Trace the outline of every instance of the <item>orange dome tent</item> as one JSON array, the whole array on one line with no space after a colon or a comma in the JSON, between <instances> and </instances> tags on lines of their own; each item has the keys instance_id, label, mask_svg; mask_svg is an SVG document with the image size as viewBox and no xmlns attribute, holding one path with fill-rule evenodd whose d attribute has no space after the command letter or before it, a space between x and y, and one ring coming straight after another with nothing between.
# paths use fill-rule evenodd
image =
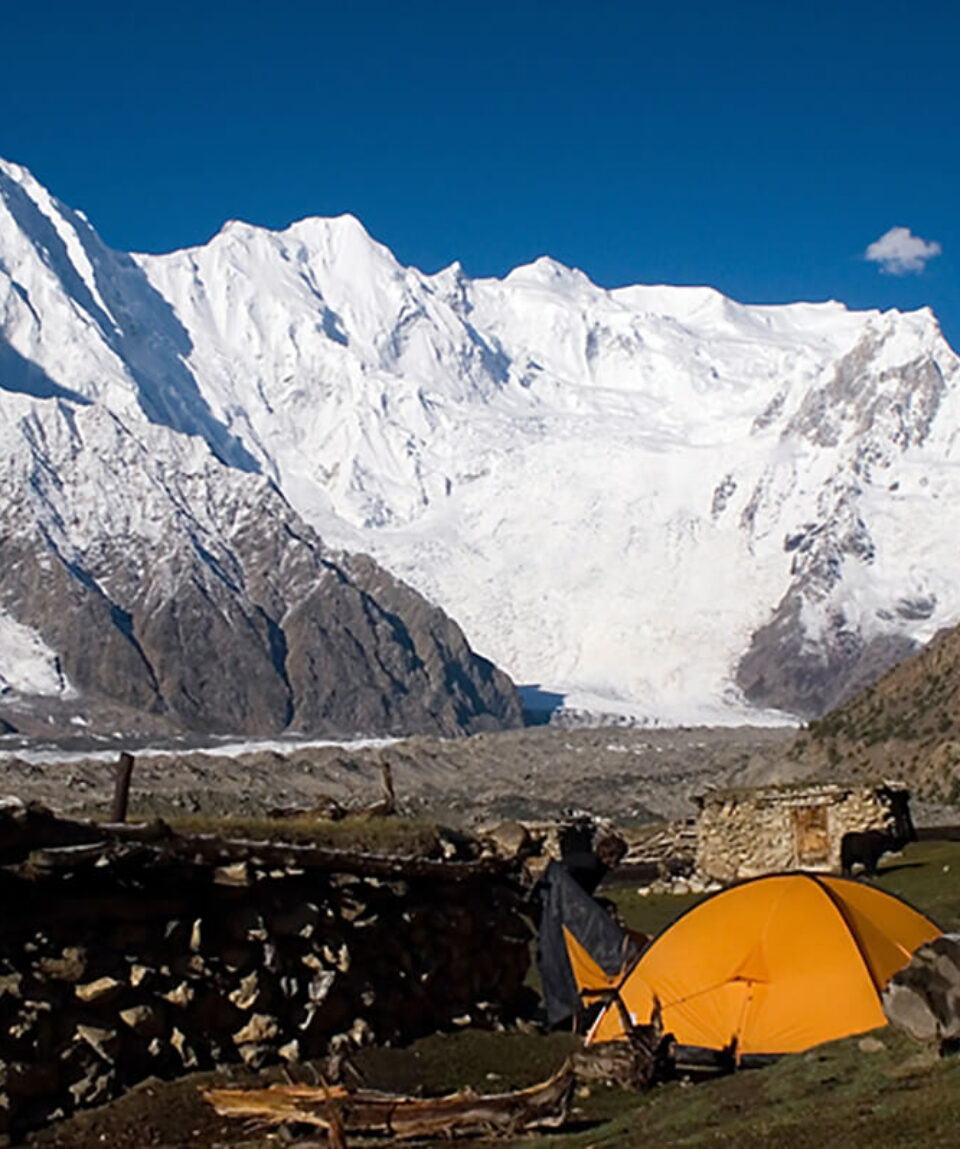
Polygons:
<instances>
[{"instance_id":1,"label":"orange dome tent","mask_svg":"<svg viewBox=\"0 0 960 1149\"><path fill-rule=\"evenodd\" d=\"M672 1033L679 1045L734 1053L735 1057L800 1052L817 1044L885 1025L880 996L891 976L908 963L915 949L941 932L934 924L900 900L860 882L820 875L797 873L758 878L720 892L687 912L651 944L619 983L618 996L634 1024L649 1024L659 1007L664 1031ZM624 1039L624 1012L616 1000L607 1005L588 1034L588 1043ZM581 989L602 988L589 986L580 975Z\"/></svg>"}]
</instances>

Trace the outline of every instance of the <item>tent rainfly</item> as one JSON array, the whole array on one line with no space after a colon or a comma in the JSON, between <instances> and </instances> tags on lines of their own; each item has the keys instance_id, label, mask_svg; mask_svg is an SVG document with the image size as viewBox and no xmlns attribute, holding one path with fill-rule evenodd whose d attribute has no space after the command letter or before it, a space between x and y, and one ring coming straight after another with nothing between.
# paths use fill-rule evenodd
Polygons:
<instances>
[{"instance_id":1,"label":"tent rainfly","mask_svg":"<svg viewBox=\"0 0 960 1149\"><path fill-rule=\"evenodd\" d=\"M553 861L547 867L540 886L542 909L539 931L538 963L549 1026L557 1026L576 1016L584 1005L597 1004L597 990L610 991L619 984L625 971L634 963L641 950L637 940L620 927L578 883L563 864Z\"/></svg>"},{"instance_id":2,"label":"tent rainfly","mask_svg":"<svg viewBox=\"0 0 960 1149\"><path fill-rule=\"evenodd\" d=\"M818 1044L885 1025L880 995L892 975L908 963L915 949L941 932L932 922L895 897L860 882L814 874L794 873L760 878L726 889L694 907L658 937L618 982L619 1001L610 1001L588 1034L588 1043L625 1039L625 1013L636 1026L652 1023L659 1009L664 1031L672 1033L679 1045L730 1054L736 1059L803 1051ZM591 985L586 965L574 963L581 991L600 990L611 984Z\"/></svg>"}]
</instances>

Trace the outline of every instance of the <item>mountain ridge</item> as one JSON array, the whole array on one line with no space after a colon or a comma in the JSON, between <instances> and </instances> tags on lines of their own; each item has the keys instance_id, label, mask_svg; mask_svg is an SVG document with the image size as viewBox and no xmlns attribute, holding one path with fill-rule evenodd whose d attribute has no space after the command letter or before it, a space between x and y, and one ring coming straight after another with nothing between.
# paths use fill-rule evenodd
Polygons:
<instances>
[{"instance_id":1,"label":"mountain ridge","mask_svg":"<svg viewBox=\"0 0 960 1149\"><path fill-rule=\"evenodd\" d=\"M0 703L9 725L36 724L35 710L87 724L90 712L125 725L232 733L323 732L347 737L367 732L455 734L521 724L521 706L511 680L470 650L456 624L370 560L324 545L206 401L186 363L190 338L129 257L107 250L83 218L58 204L24 173L0 166L0 412L3 416L0 509L0 627L4 642Z\"/></svg>"},{"instance_id":2,"label":"mountain ridge","mask_svg":"<svg viewBox=\"0 0 960 1149\"><path fill-rule=\"evenodd\" d=\"M105 248L85 219L0 166L35 207L19 209L34 231L0 220L0 343L47 380L48 399L105 405L119 414L199 437L231 469L266 475L319 535L340 549L365 551L458 619L474 646L521 682L566 696L569 705L658 721L715 721L816 716L960 615L960 581L952 571L950 537L935 508L955 494L960 367L930 312L853 312L838 303L743 306L708 288L629 286L607 291L546 256L497 279L471 279L457 263L432 275L402 265L351 216L300 220L281 231L230 223L206 244L166 254L125 256Z\"/></svg>"},{"instance_id":3,"label":"mountain ridge","mask_svg":"<svg viewBox=\"0 0 960 1149\"><path fill-rule=\"evenodd\" d=\"M940 630L927 645L880 676L856 694L796 734L784 757L800 772L856 778L892 777L906 783L919 799L955 805L960 801L960 625Z\"/></svg>"}]
</instances>

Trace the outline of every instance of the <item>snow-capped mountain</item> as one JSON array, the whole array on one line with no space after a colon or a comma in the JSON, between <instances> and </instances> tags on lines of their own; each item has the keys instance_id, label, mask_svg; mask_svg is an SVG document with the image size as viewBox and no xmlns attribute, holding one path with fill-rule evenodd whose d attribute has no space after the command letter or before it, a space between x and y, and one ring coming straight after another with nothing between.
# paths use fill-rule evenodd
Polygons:
<instances>
[{"instance_id":1,"label":"snow-capped mountain","mask_svg":"<svg viewBox=\"0 0 960 1149\"><path fill-rule=\"evenodd\" d=\"M270 481L326 542L367 552L458 620L471 644L522 683L565 696L569 705L676 721L732 720L766 707L813 715L960 616L960 570L946 507L958 489L959 365L930 312L851 312L838 303L743 307L708 288L632 287L609 291L547 258L497 279L471 280L457 264L431 276L403 266L352 217L304 220L279 233L231 222L205 246L160 256L126 255L106 249L84 217L55 200L21 167L0 166L0 385L31 408L113 420L170 444L187 442L237 481ZM206 498L205 478L196 470L188 507ZM180 455L150 441L177 474Z\"/></svg>"},{"instance_id":2,"label":"snow-capped mountain","mask_svg":"<svg viewBox=\"0 0 960 1149\"><path fill-rule=\"evenodd\" d=\"M439 610L368 559L327 548L192 385L181 328L132 261L101 248L79 218L58 207L22 169L0 169L0 416L0 706L16 726L50 716L127 729L216 731L257 734L291 731L337 734L426 732L446 735L520 724L520 700L509 678L470 651L458 627Z\"/></svg>"}]
</instances>

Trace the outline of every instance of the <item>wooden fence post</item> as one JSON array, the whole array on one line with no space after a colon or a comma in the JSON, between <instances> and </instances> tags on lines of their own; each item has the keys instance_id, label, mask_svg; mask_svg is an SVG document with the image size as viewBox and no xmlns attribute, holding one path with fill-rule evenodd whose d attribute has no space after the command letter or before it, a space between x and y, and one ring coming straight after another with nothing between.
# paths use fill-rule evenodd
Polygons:
<instances>
[{"instance_id":1,"label":"wooden fence post","mask_svg":"<svg viewBox=\"0 0 960 1149\"><path fill-rule=\"evenodd\" d=\"M384 761L381 765L381 778L383 815L391 815L395 813L396 809L396 802L391 765Z\"/></svg>"},{"instance_id":2,"label":"wooden fence post","mask_svg":"<svg viewBox=\"0 0 960 1149\"><path fill-rule=\"evenodd\" d=\"M126 821L129 792L131 777L134 764L134 758L130 753L122 752L116 770L114 795L111 819L112 823L122 823Z\"/></svg>"}]
</instances>

